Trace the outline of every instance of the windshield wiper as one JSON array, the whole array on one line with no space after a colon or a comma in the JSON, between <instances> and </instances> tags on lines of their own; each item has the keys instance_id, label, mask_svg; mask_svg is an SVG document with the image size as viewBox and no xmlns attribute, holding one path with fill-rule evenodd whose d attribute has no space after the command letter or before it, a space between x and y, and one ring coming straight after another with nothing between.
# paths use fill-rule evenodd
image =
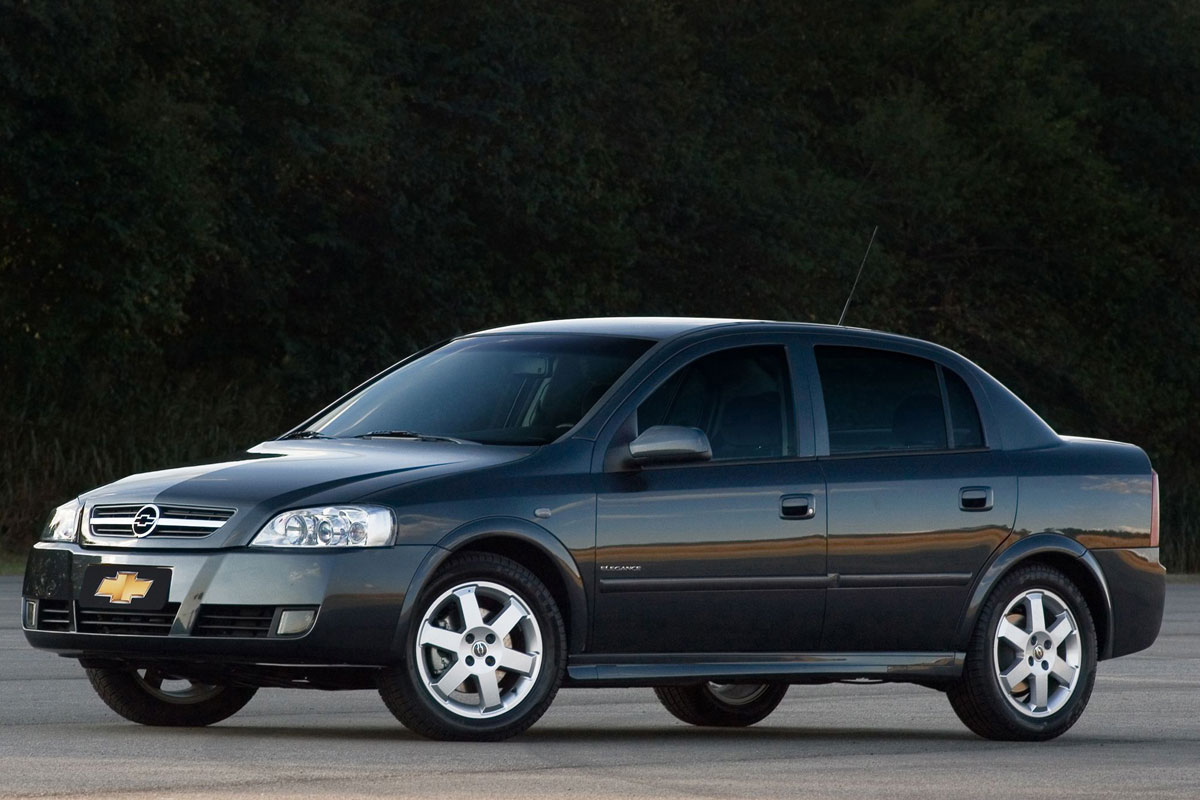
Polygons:
<instances>
[{"instance_id":1,"label":"windshield wiper","mask_svg":"<svg viewBox=\"0 0 1200 800\"><path fill-rule=\"evenodd\" d=\"M287 434L279 438L279 440L300 439L330 439L334 438L318 432L310 430L303 430Z\"/></svg>"},{"instance_id":2,"label":"windshield wiper","mask_svg":"<svg viewBox=\"0 0 1200 800\"><path fill-rule=\"evenodd\" d=\"M459 444L468 444L473 443L468 440L453 437L420 433L406 430L380 430L361 434L355 436L352 438L369 438L373 437L402 438L409 438L424 441L438 441L449 442Z\"/></svg>"}]
</instances>

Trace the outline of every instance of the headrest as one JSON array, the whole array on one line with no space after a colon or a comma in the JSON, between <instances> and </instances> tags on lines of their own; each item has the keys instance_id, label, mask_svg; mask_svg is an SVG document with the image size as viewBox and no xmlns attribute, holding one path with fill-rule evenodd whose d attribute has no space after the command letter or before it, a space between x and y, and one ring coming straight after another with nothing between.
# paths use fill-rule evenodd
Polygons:
<instances>
[{"instance_id":1,"label":"headrest","mask_svg":"<svg viewBox=\"0 0 1200 800\"><path fill-rule=\"evenodd\" d=\"M905 447L927 447L935 449L947 447L945 420L940 397L930 394L911 395L898 405L893 416L893 435L897 443Z\"/></svg>"},{"instance_id":2,"label":"headrest","mask_svg":"<svg viewBox=\"0 0 1200 800\"><path fill-rule=\"evenodd\" d=\"M721 424L718 433L722 443L738 447L753 446L775 451L780 448L782 437L781 408L779 392L765 392L758 394L734 398L728 402L721 417Z\"/></svg>"}]
</instances>

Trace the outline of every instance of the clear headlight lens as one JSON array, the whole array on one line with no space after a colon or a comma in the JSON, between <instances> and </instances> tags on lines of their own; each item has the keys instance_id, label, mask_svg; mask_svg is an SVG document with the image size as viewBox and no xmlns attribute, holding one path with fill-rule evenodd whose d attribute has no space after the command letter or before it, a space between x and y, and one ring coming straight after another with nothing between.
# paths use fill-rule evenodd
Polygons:
<instances>
[{"instance_id":1,"label":"clear headlight lens","mask_svg":"<svg viewBox=\"0 0 1200 800\"><path fill-rule=\"evenodd\" d=\"M354 505L299 509L285 512L272 519L255 537L250 545L264 547L378 547L391 545L394 538L394 518L390 509L377 506L364 506Z\"/></svg>"},{"instance_id":2,"label":"clear headlight lens","mask_svg":"<svg viewBox=\"0 0 1200 800\"><path fill-rule=\"evenodd\" d=\"M77 498L56 508L40 537L41 541L51 541L72 542L76 541L79 530L79 522L82 509L82 505Z\"/></svg>"}]
</instances>

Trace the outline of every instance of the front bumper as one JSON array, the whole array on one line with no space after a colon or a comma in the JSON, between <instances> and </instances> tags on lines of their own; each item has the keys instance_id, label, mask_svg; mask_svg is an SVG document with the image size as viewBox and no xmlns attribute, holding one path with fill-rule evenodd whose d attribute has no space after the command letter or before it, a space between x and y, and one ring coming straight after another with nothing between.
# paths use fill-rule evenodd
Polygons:
<instances>
[{"instance_id":1,"label":"front bumper","mask_svg":"<svg viewBox=\"0 0 1200 800\"><path fill-rule=\"evenodd\" d=\"M237 549L214 551L100 551L72 544L38 543L30 555L23 585L22 615L24 632L31 645L72 657L137 661L195 659L200 661L257 664L383 665L400 660L402 608L415 576L436 548L417 544L330 552ZM138 614L115 605L95 613L79 606L86 567L99 564L126 567L161 567L172 571L167 605L156 613ZM302 634L281 635L277 632L282 611L315 609L315 623ZM218 612L231 627L217 627L210 623ZM255 616L262 622L241 630ZM245 613L246 623L235 618Z\"/></svg>"}]
</instances>

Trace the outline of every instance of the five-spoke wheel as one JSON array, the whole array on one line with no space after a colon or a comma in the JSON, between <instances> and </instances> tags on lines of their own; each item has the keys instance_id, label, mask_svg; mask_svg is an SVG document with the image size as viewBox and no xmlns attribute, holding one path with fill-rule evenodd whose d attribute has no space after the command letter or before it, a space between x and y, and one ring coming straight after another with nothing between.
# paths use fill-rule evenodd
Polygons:
<instances>
[{"instance_id":1,"label":"five-spoke wheel","mask_svg":"<svg viewBox=\"0 0 1200 800\"><path fill-rule=\"evenodd\" d=\"M1077 622L1068 604L1052 591L1035 589L1022 592L1010 602L1003 613L995 634L993 661L996 676L1009 701L1022 713L1035 718L1050 716L1062 709L1073 694L1079 681L1082 652L1082 643Z\"/></svg>"},{"instance_id":2,"label":"five-spoke wheel","mask_svg":"<svg viewBox=\"0 0 1200 800\"><path fill-rule=\"evenodd\" d=\"M430 605L421 621L413 654L424 685L432 696L454 714L471 719L487 718L503 714L517 707L534 687L541 668L543 638L536 617L524 600L512 590L491 581L465 582L447 590Z\"/></svg>"},{"instance_id":3,"label":"five-spoke wheel","mask_svg":"<svg viewBox=\"0 0 1200 800\"><path fill-rule=\"evenodd\" d=\"M413 731L434 739L499 740L523 731L545 712L558 688L565 663L564 628L562 617L549 591L529 570L504 557L483 553L467 553L450 559L418 599L409 637L407 662L384 671L380 680L380 693L394 715Z\"/></svg>"},{"instance_id":4,"label":"five-spoke wheel","mask_svg":"<svg viewBox=\"0 0 1200 800\"><path fill-rule=\"evenodd\" d=\"M961 721L978 734L992 739L1045 740L1059 735L1071 727L1085 708L1094 682L1096 659L1096 635L1087 603L1077 587L1060 571L1045 565L1033 564L1016 568L996 586L982 608L966 656L963 677L946 692Z\"/></svg>"}]
</instances>

